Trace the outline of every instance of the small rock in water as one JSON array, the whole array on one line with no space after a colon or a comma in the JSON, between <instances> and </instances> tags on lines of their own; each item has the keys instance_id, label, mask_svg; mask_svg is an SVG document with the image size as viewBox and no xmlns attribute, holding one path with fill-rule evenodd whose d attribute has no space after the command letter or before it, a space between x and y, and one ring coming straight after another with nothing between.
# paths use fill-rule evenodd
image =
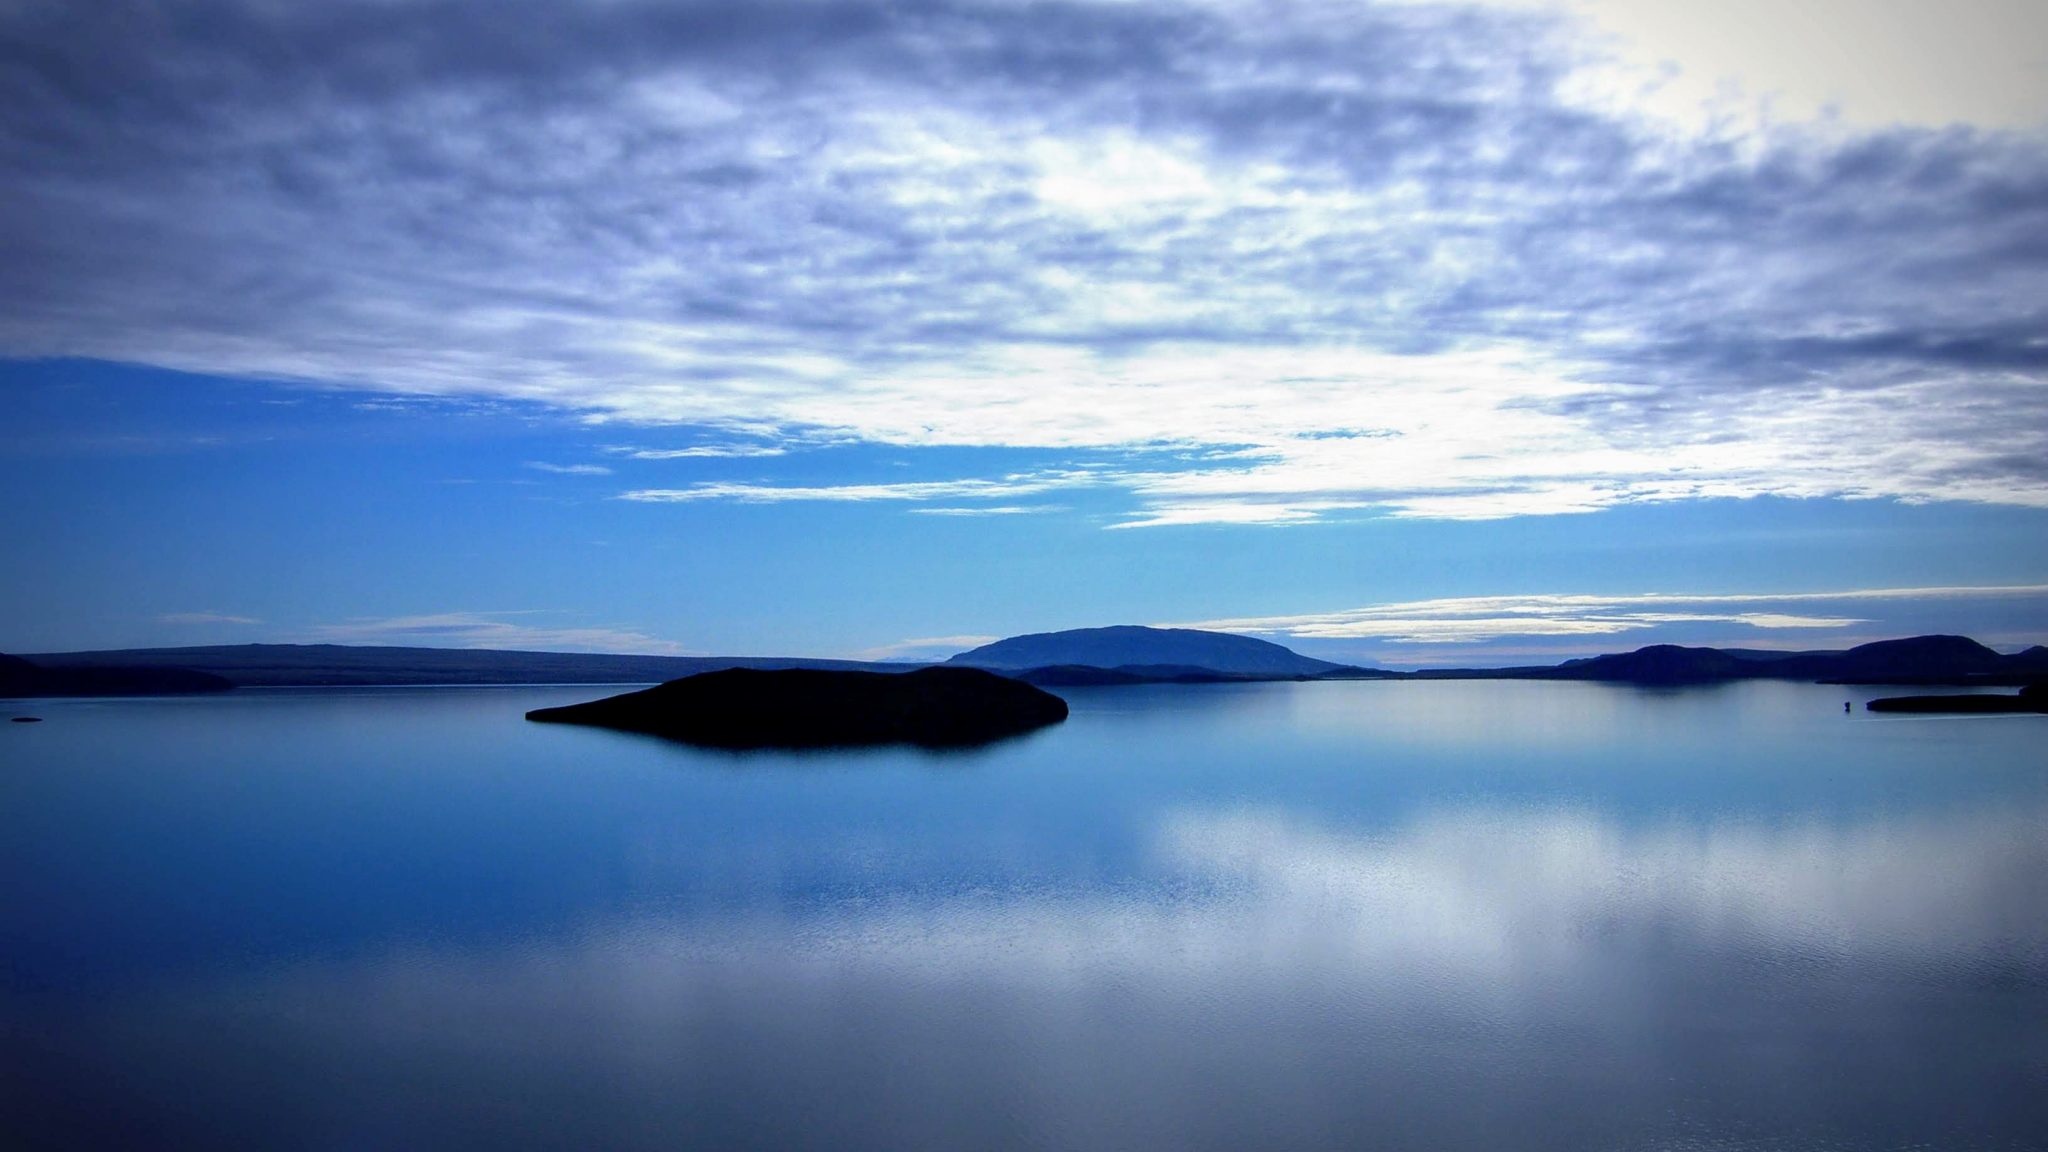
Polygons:
<instances>
[{"instance_id":1,"label":"small rock in water","mask_svg":"<svg viewBox=\"0 0 2048 1152\"><path fill-rule=\"evenodd\" d=\"M34 716L18 716L10 718L13 723L37 723L42 722L42 718Z\"/></svg>"}]
</instances>

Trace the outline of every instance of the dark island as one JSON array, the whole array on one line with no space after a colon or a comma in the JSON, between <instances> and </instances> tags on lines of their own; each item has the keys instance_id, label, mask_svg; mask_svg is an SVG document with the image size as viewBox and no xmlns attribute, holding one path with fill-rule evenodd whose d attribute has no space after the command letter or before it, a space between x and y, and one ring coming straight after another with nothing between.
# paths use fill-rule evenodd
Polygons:
<instances>
[{"instance_id":1,"label":"dark island","mask_svg":"<svg viewBox=\"0 0 2048 1152\"><path fill-rule=\"evenodd\" d=\"M1926 695L1883 698L1870 701L1865 705L1869 711L1920 714L1987 714L2048 713L2048 683L2035 683L2025 687L2017 694Z\"/></svg>"},{"instance_id":2,"label":"dark island","mask_svg":"<svg viewBox=\"0 0 2048 1152\"><path fill-rule=\"evenodd\" d=\"M901 743L930 748L957 748L990 742L1064 721L1069 713L1065 701L1032 685L974 668L933 667L899 673L806 669L732 669L694 675L643 690L592 702L527 712L530 721L579 724L650 734L698 745L730 749L839 747Z\"/></svg>"}]
</instances>

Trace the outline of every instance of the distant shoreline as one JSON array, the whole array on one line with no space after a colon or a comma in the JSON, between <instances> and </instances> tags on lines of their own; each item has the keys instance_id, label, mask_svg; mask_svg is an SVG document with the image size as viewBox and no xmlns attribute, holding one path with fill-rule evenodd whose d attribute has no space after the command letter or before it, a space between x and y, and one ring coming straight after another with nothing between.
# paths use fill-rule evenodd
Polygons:
<instances>
[{"instance_id":1,"label":"distant shoreline","mask_svg":"<svg viewBox=\"0 0 2048 1152\"><path fill-rule=\"evenodd\" d=\"M1242 683L1329 680L1526 680L1619 682L1654 685L1704 684L1759 679L1869 686L2010 688L2048 681L2048 646L2004 655L1963 636L1929 636L1877 642L1845 650L1784 653L1659 645L1552 665L1400 671L1303 661L1303 670L1274 671L1205 666L1188 661L1188 631L1125 627L1032 636L1048 656L1059 656L1061 637L1119 633L1119 657L1139 656L1112 666L1080 659L1055 659L1029 668L978 664L970 651L949 662L981 667L1046 688L1153 683ZM646 686L722 669L811 669L903 673L931 665L772 657L663 656L374 646L256 644L32 654L7 660L14 680L0 679L0 697L149 694L153 677L207 691L235 688ZM1147 633L1174 639L1173 660L1145 660ZM87 692L40 691L38 684L106 684ZM1249 643L1292 656L1279 646L1221 634L1196 634L1239 645Z\"/></svg>"}]
</instances>

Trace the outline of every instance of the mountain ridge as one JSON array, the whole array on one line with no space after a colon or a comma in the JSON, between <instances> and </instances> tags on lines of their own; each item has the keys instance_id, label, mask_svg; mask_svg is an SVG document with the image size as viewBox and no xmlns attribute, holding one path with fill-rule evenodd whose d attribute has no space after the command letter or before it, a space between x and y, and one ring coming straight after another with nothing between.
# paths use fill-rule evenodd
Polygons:
<instances>
[{"instance_id":1,"label":"mountain ridge","mask_svg":"<svg viewBox=\"0 0 2048 1152\"><path fill-rule=\"evenodd\" d=\"M1065 686L1313 679L1546 679L1658 684L1710 683L1748 679L1786 679L1854 684L2019 686L2048 679L2048 645L2004 655L1966 637L1935 635L1872 642L1847 649L1788 652L1658 645L1566 661L1557 665L1401 671L1356 667L1308 658L1272 642L1224 633L1120 626L1014 637L959 654L940 666L979 666L976 655L994 647L1001 662L989 669L1037 684ZM90 681L109 694L136 694L162 683L168 691L245 687L580 683L603 684L657 683L726 668L819 668L901 673L926 665L773 657L691 657L334 645L231 645L176 648L107 650L0 658L0 683L11 668L16 685L60 671L74 685ZM1072 636L1113 642L1092 652L1056 651L1047 643ZM1239 657L1232 661L1191 651L1190 644ZM1162 638L1159 646L1131 649L1129 642ZM0 695L75 694L5 690ZM150 673L148 677L122 679L121 670ZM152 678L177 673L172 682Z\"/></svg>"},{"instance_id":2,"label":"mountain ridge","mask_svg":"<svg viewBox=\"0 0 2048 1152\"><path fill-rule=\"evenodd\" d=\"M1344 670L1350 666L1300 655L1281 645L1252 637L1211 631L1120 625L1017 635L949 657L943 664L1017 671L1058 666L1109 669L1154 666L1205 670L1230 676L1313 677Z\"/></svg>"},{"instance_id":3,"label":"mountain ridge","mask_svg":"<svg viewBox=\"0 0 2048 1152\"><path fill-rule=\"evenodd\" d=\"M663 682L702 672L739 667L765 669L804 668L900 671L915 665L879 665L856 661L786 657L733 657L551 652L527 650L320 644L238 644L146 649L116 649L28 655L28 659L46 667L93 669L167 665L220 676L241 687L362 686L552 683L626 684Z\"/></svg>"}]
</instances>

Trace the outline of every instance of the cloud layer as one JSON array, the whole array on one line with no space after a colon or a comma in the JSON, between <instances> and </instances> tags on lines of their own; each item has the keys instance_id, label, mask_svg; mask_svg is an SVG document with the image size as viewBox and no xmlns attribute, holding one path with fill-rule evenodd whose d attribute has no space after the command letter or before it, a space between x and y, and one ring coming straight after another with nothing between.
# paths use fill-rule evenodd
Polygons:
<instances>
[{"instance_id":1,"label":"cloud layer","mask_svg":"<svg viewBox=\"0 0 2048 1152\"><path fill-rule=\"evenodd\" d=\"M1598 68L1573 24L1540 12L1430 5L874 2L499 4L454 0L288 6L196 0L175 5L15 3L0 18L0 355L93 357L420 394L539 400L603 422L701 425L700 462L850 442L1091 450L1165 445L1224 450L1180 470L1113 469L1094 478L1130 493L1133 525L1299 522L1353 509L1447 519L1581 511L1627 502L1768 494L2048 504L2048 143L2037 131L1778 125L1730 132L1632 116L1583 94ZM1012 499L1007 472L890 496L843 496L750 474L710 486L636 492L640 499Z\"/></svg>"},{"instance_id":2,"label":"cloud layer","mask_svg":"<svg viewBox=\"0 0 2048 1152\"><path fill-rule=\"evenodd\" d=\"M546 620L561 613L521 612L449 612L385 618L366 618L316 626L305 632L310 642L319 643L672 655L700 655L676 643L624 628L551 623Z\"/></svg>"},{"instance_id":3,"label":"cloud layer","mask_svg":"<svg viewBox=\"0 0 2048 1152\"><path fill-rule=\"evenodd\" d=\"M2038 608L2048 601L2048 585L1852 589L1794 593L1745 593L1537 594L1458 597L1382 604L1321 613L1208 620L1179 626L1307 640L1375 640L1407 645L1481 644L1511 638L1588 638L1649 631L1674 625L1731 624L1736 632L1754 634L1760 647L1842 648L1864 641L1868 637L1840 635L1843 629L1874 623L1870 615L1956 604L1978 612L1995 605Z\"/></svg>"}]
</instances>

